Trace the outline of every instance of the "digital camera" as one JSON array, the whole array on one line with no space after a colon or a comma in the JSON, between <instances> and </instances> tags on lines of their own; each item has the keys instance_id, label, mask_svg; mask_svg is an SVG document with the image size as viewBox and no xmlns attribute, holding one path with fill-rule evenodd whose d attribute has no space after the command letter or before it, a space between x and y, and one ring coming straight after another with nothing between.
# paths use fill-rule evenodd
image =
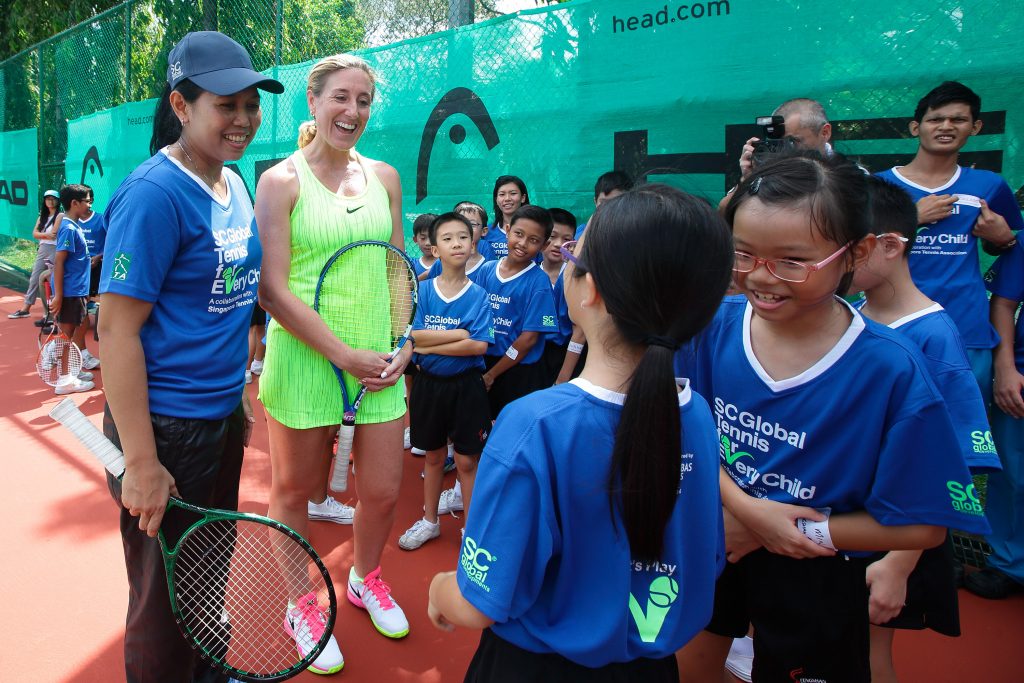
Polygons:
<instances>
[{"instance_id":1,"label":"digital camera","mask_svg":"<svg viewBox=\"0 0 1024 683\"><path fill-rule=\"evenodd\" d=\"M753 161L756 165L769 155L791 150L796 148L796 140L791 136L786 135L785 130L784 117L779 115L757 117L755 122L761 129L760 140L754 144Z\"/></svg>"}]
</instances>

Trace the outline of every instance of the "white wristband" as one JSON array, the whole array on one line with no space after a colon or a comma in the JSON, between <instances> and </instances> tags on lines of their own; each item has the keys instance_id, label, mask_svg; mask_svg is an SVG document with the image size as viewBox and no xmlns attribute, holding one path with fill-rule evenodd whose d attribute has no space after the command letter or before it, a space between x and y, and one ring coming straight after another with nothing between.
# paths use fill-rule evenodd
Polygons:
<instances>
[{"instance_id":1,"label":"white wristband","mask_svg":"<svg viewBox=\"0 0 1024 683\"><path fill-rule=\"evenodd\" d=\"M569 341L567 348L568 353L581 354L584 347L583 343Z\"/></svg>"},{"instance_id":2,"label":"white wristband","mask_svg":"<svg viewBox=\"0 0 1024 683\"><path fill-rule=\"evenodd\" d=\"M512 360L516 360L520 352L514 347L510 346L505 353L506 356Z\"/></svg>"},{"instance_id":3,"label":"white wristband","mask_svg":"<svg viewBox=\"0 0 1024 683\"><path fill-rule=\"evenodd\" d=\"M830 514L830 508L823 508L818 510L827 517L822 521L814 521L804 518L800 518L796 519L796 525L799 531L816 544L823 547L833 550L837 550L831 538L828 523L828 518Z\"/></svg>"}]
</instances>

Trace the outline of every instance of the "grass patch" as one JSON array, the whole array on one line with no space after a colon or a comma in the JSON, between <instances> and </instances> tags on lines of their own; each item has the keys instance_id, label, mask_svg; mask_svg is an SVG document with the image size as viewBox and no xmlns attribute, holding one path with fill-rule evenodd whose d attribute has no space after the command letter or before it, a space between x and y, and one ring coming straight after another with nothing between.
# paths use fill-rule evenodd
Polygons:
<instances>
[{"instance_id":1,"label":"grass patch","mask_svg":"<svg viewBox=\"0 0 1024 683\"><path fill-rule=\"evenodd\" d=\"M27 273L31 271L37 253L38 245L36 241L16 238L0 235L0 260L7 264Z\"/></svg>"}]
</instances>

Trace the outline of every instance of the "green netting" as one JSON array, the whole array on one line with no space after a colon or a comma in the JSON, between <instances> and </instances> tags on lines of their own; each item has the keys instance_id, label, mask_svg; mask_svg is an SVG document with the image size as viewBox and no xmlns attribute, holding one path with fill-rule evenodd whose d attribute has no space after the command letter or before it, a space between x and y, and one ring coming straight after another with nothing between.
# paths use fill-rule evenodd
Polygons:
<instances>
[{"instance_id":1,"label":"green netting","mask_svg":"<svg viewBox=\"0 0 1024 683\"><path fill-rule=\"evenodd\" d=\"M86 178L96 185L99 208L126 172L146 155L152 103L163 87L167 52L189 30L219 29L249 48L255 65L285 83L285 95L264 97L264 127L238 167L251 190L263 169L294 151L297 125L309 116L305 99L306 74L317 57L358 49L380 72L379 97L360 151L392 163L402 176L405 216L448 210L457 200L472 199L490 208L490 187L497 174L522 175L536 204L567 207L585 218L591 210L593 179L613 166L647 179L665 181L716 200L737 178L736 158L745 138L757 132L752 120L792 96L820 99L834 122L836 148L877 169L908 161L917 147L906 128L917 98L940 81L955 77L982 95L984 129L966 148L962 162L1002 173L1016 191L1024 182L1024 155L1021 139L1024 93L1018 83L1024 60L1024 39L1016 29L1024 7L973 0L865 0L824 11L805 0L748 3L741 0L704 0L687 4L662 0L581 0L494 18L491 2L461 0L461 8L475 24L448 31L454 2L447 0L135 0L119 6L0 64L0 133L37 129L37 150L22 150L37 160L37 179L29 204L37 206L43 189ZM23 233L0 194L0 233Z\"/></svg>"}]
</instances>

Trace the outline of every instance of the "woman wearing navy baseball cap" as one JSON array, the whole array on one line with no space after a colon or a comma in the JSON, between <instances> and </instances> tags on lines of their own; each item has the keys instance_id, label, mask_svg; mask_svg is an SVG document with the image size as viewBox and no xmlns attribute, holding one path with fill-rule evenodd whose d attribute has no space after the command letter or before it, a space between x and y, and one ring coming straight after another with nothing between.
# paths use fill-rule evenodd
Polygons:
<instances>
[{"instance_id":1,"label":"woman wearing navy baseball cap","mask_svg":"<svg viewBox=\"0 0 1024 683\"><path fill-rule=\"evenodd\" d=\"M252 426L251 410L244 395L247 334L259 278L261 251L253 220L253 207L241 178L223 164L240 159L261 125L260 91L283 93L283 84L256 71L244 47L219 32L197 32L186 35L168 54L167 85L155 112L150 158L133 171L112 196L106 212L108 233L99 288L104 306L99 331L103 335L106 406L103 430L125 453L126 471L122 481L109 480L110 490L121 508L120 521L130 592L124 647L127 682L223 681L225 677L204 664L179 634L170 609L162 557L155 537L170 494L201 506L236 509L243 450ZM175 519L166 523L173 537L179 529Z\"/></svg>"}]
</instances>

